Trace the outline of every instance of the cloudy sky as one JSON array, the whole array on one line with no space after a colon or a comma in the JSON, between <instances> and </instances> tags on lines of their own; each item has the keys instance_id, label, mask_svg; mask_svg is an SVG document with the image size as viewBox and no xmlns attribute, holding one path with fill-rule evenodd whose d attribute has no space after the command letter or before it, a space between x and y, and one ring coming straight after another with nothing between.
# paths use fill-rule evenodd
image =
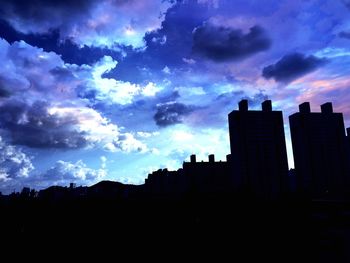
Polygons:
<instances>
[{"instance_id":1,"label":"cloudy sky","mask_svg":"<svg viewBox=\"0 0 350 263\"><path fill-rule=\"evenodd\" d=\"M244 98L249 100L250 108L257 109L265 98L273 100L273 107L284 112L290 166L293 166L289 136L288 115L296 111L301 102L310 101L313 111L319 111L319 105L332 100L336 111L344 112L346 125L350 126L350 0L185 0L181 1L149 0L0 0L0 159L0 191L7 193L29 186L39 189L53 184L66 185L70 182L87 185L103 179L140 184L150 171L162 168L177 169L193 152L206 161L208 153L216 153L216 159L224 159L229 151L227 113L237 108L237 102Z\"/></svg>"}]
</instances>

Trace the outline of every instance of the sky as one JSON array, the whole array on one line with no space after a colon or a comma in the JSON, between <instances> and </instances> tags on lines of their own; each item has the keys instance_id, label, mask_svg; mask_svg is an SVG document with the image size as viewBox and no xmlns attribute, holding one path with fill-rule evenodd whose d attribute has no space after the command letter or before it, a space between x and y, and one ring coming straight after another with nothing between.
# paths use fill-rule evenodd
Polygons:
<instances>
[{"instance_id":1,"label":"sky","mask_svg":"<svg viewBox=\"0 0 350 263\"><path fill-rule=\"evenodd\" d=\"M0 0L0 149L0 192L20 191L23 186L40 189L53 185L68 185L71 181L81 185L90 185L102 180L112 180L130 184L142 184L148 173L159 168L178 169L191 154L197 154L197 160L207 160L207 154L215 153L216 160L224 160L229 152L227 113L237 109L237 103L242 99L248 99L250 109L258 110L262 101L272 99L274 110L283 110L289 163L292 168L293 163L288 122L288 116L297 111L300 103L310 101L312 111L318 111L321 104L331 101L336 112L343 112L346 126L350 126L350 0L190 0L176 1L158 0Z\"/></svg>"}]
</instances>

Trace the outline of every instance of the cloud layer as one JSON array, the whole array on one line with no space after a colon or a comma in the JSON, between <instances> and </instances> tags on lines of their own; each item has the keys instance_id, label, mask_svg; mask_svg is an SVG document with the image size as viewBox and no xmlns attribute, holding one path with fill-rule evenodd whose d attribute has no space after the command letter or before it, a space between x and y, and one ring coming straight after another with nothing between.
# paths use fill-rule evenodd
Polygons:
<instances>
[{"instance_id":1,"label":"cloud layer","mask_svg":"<svg viewBox=\"0 0 350 263\"><path fill-rule=\"evenodd\" d=\"M9 181L26 178L28 177L30 172L34 169L34 167L31 161L31 158L24 153L21 149L14 146L7 144L0 136L0 184L3 184Z\"/></svg>"},{"instance_id":2,"label":"cloud layer","mask_svg":"<svg viewBox=\"0 0 350 263\"><path fill-rule=\"evenodd\" d=\"M7 166L7 170L1 169L0 172L0 189L4 194L8 194L14 190L20 190L24 187L31 187L37 189L42 189L54 185L67 186L71 183L75 183L79 185L90 185L99 181L106 177L107 172L102 165L100 169L93 169L88 167L81 159L76 162L69 162L61 160L57 161L54 165L47 170L40 173L36 173L31 175L28 174L34 169L28 157L20 150L12 146L8 146L5 149L3 144L0 144L1 149L7 150L0 158L0 163ZM12 166L8 166L10 162Z\"/></svg>"},{"instance_id":3,"label":"cloud layer","mask_svg":"<svg viewBox=\"0 0 350 263\"><path fill-rule=\"evenodd\" d=\"M211 25L210 23L206 23L202 26L196 28L193 34L193 52L215 61L222 61L242 59L255 53L269 49L271 45L271 41L268 37L264 29L258 26L251 27L248 33L243 33L242 30L228 27Z\"/></svg>"},{"instance_id":4,"label":"cloud layer","mask_svg":"<svg viewBox=\"0 0 350 263\"><path fill-rule=\"evenodd\" d=\"M65 1L47 0L24 1L22 0L5 0L1 2L0 11L3 19L10 23L16 30L25 33L30 33L43 34L48 32L53 29L59 30L62 39L71 39L76 43L80 45L107 46L112 47L118 43L138 47L144 46L143 37L145 33L159 27L162 20L162 15L170 6L169 1L140 1L130 0L126 1L114 0L110 1L82 0Z\"/></svg>"},{"instance_id":5,"label":"cloud layer","mask_svg":"<svg viewBox=\"0 0 350 263\"><path fill-rule=\"evenodd\" d=\"M195 108L194 106L189 106L181 103L175 102L168 102L166 103L157 105L157 111L154 116L155 121L158 126L163 127L175 124L182 123L183 117L189 114L196 109Z\"/></svg>"},{"instance_id":6,"label":"cloud layer","mask_svg":"<svg viewBox=\"0 0 350 263\"><path fill-rule=\"evenodd\" d=\"M88 168L86 164L81 160L80 160L75 163L67 162L60 160L59 159L54 166L49 169L43 174L40 175L40 181L50 181L50 183L61 185L66 185L71 182L80 183L85 183L83 184L94 182L103 179L106 175L106 170L102 169L94 169Z\"/></svg>"},{"instance_id":7,"label":"cloud layer","mask_svg":"<svg viewBox=\"0 0 350 263\"><path fill-rule=\"evenodd\" d=\"M149 170L168 167L176 170L192 152L206 160L209 153L216 153L216 159L224 159L228 152L227 113L237 108L237 102L243 98L248 99L253 110L260 109L260 103L267 98L272 99L274 109L283 110L285 117L297 110L296 105L307 100L316 106L332 99L335 110L344 112L348 127L350 119L348 105L350 67L349 30L347 1L317 0L310 1L294 0L275 0L257 1L235 0L138 1L134 0L42 1L4 0L0 6L0 58L2 62L0 69L0 135L3 148L1 178L18 178L5 181L1 186L9 191L25 186L43 187L53 184L64 184L70 181L90 183L101 178L140 183ZM289 151L291 168L293 162Z\"/></svg>"},{"instance_id":8,"label":"cloud layer","mask_svg":"<svg viewBox=\"0 0 350 263\"><path fill-rule=\"evenodd\" d=\"M146 146L136 140L131 133L121 132L120 128L101 115L99 112L88 106L89 102L79 97L78 90L83 89L87 90L93 89L97 95L95 99L105 100L121 104L128 103L136 95L153 96L157 89L150 84L144 88L134 86L102 78L101 75L108 69L110 60L104 58L94 66L80 66L64 63L60 57L53 53L48 53L22 42L16 42L11 45L2 39L0 43L1 47L0 56L6 65L0 71L0 85L3 91L3 98L0 104L0 130L5 137L10 139L11 143L37 148L63 148L70 149L86 147L100 147L107 149L105 145L115 144L115 150L139 151L140 147L145 150Z\"/></svg>"},{"instance_id":9,"label":"cloud layer","mask_svg":"<svg viewBox=\"0 0 350 263\"><path fill-rule=\"evenodd\" d=\"M307 56L303 54L299 53L293 53L284 56L278 61L274 64L268 66L263 69L262 75L267 79L272 78L279 82L288 82L292 81L309 73L324 65L327 61L326 59L322 59L314 56L313 55Z\"/></svg>"}]
</instances>

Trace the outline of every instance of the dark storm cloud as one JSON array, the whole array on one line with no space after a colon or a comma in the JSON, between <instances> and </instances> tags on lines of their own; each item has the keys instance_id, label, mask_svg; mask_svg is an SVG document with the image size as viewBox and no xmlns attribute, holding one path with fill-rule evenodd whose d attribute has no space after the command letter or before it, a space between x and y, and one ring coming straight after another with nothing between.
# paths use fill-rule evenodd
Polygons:
<instances>
[{"instance_id":1,"label":"dark storm cloud","mask_svg":"<svg viewBox=\"0 0 350 263\"><path fill-rule=\"evenodd\" d=\"M154 119L157 125L161 127L165 127L171 125L182 123L183 119L183 117L189 114L195 110L195 107L190 105L186 105L182 103L174 102L169 102L167 103L161 104L157 106L157 111L155 115L154 114Z\"/></svg>"},{"instance_id":2,"label":"dark storm cloud","mask_svg":"<svg viewBox=\"0 0 350 263\"><path fill-rule=\"evenodd\" d=\"M164 78L164 74L161 70L166 66L183 70L188 69L189 65L182 60L191 56L192 38L193 29L199 26L212 15L210 11L205 5L198 4L197 1L189 0L191 1L179 1L166 12L165 18L160 29L147 33L144 38L147 48L142 51L128 47L124 47L123 50L126 54L125 58L118 60L118 66L105 75L111 77L125 81L131 81L134 83L142 83L146 79L156 81ZM171 81L179 81L176 77Z\"/></svg>"},{"instance_id":3,"label":"dark storm cloud","mask_svg":"<svg viewBox=\"0 0 350 263\"><path fill-rule=\"evenodd\" d=\"M98 95L98 91L95 89L89 89L87 88L83 85L79 85L76 90L77 96L80 98L88 100L92 107L93 106L99 106L99 102L101 102L97 99L96 99ZM106 107L105 103L101 103L101 108L98 110L103 110L103 107Z\"/></svg>"},{"instance_id":4,"label":"dark storm cloud","mask_svg":"<svg viewBox=\"0 0 350 263\"><path fill-rule=\"evenodd\" d=\"M338 36L342 38L345 38L350 39L350 31L343 31L339 33Z\"/></svg>"},{"instance_id":5,"label":"dark storm cloud","mask_svg":"<svg viewBox=\"0 0 350 263\"><path fill-rule=\"evenodd\" d=\"M70 39L61 40L60 33L58 29L52 30L49 32L41 34L26 34L19 32L12 27L9 23L5 21L0 19L0 37L12 44L13 42L22 40L31 45L41 48L47 52L54 52L62 56L62 59L67 63L75 64L79 65L86 64L90 65L95 63L99 60L106 55L111 56L113 59L120 60L122 56L121 52L102 47L97 47L82 45L84 46L79 46Z\"/></svg>"},{"instance_id":6,"label":"dark storm cloud","mask_svg":"<svg viewBox=\"0 0 350 263\"><path fill-rule=\"evenodd\" d=\"M72 71L67 68L60 67L56 67L52 69L49 72L54 76L57 81L71 81L76 79Z\"/></svg>"},{"instance_id":7,"label":"dark storm cloud","mask_svg":"<svg viewBox=\"0 0 350 263\"><path fill-rule=\"evenodd\" d=\"M342 0L342 1L346 7L350 10L350 0Z\"/></svg>"},{"instance_id":8,"label":"dark storm cloud","mask_svg":"<svg viewBox=\"0 0 350 263\"><path fill-rule=\"evenodd\" d=\"M12 94L5 88L0 86L0 98L5 98L10 96Z\"/></svg>"},{"instance_id":9,"label":"dark storm cloud","mask_svg":"<svg viewBox=\"0 0 350 263\"><path fill-rule=\"evenodd\" d=\"M45 102L36 102L32 105L28 105L23 102L12 100L10 100L0 106L0 127L3 131L7 132L13 144L25 145L30 147L43 148L79 148L84 146L88 143L85 138L85 134L74 129L77 123L77 119L73 116L62 117L54 114L50 114L48 110L49 105Z\"/></svg>"},{"instance_id":10,"label":"dark storm cloud","mask_svg":"<svg viewBox=\"0 0 350 263\"><path fill-rule=\"evenodd\" d=\"M289 82L307 74L315 70L325 64L328 61L325 59L316 57L312 55L308 56L300 53L291 53L293 54L286 55L280 59L277 63L270 65L264 68L262 74L264 78L268 79L272 78L279 82Z\"/></svg>"},{"instance_id":11,"label":"dark storm cloud","mask_svg":"<svg viewBox=\"0 0 350 263\"><path fill-rule=\"evenodd\" d=\"M193 33L194 29L203 27L203 22L223 11L227 16L232 16L238 10L243 12L247 12L245 4L234 6L229 2L220 2L220 7L217 9L208 8L207 3L200 3L196 0L189 0L187 1L178 1L175 5L168 9L161 27L157 30L146 33L144 39L147 48L142 51L128 47L123 47L126 56L117 62L119 65L106 74L106 77L114 78L125 81L130 81L134 83L142 83L146 80L156 82L165 78L171 79L173 85L183 85L183 79L166 75L161 70L166 66L177 73L174 75L189 71L194 73L198 72L203 73L204 67L203 63L197 63L192 59L193 53L192 48L194 44ZM249 55L270 45L270 41L263 30L259 27L253 27L249 33L245 34L238 30L240 37L238 45L245 54L236 55L236 57ZM272 5L263 5L259 10L272 9L268 12L273 11ZM244 41L247 41L247 47L243 47ZM194 61L193 65L185 61ZM254 47L255 43L258 46ZM262 46L258 47L259 43ZM242 3L247 1L241 1ZM229 55L234 56L230 53Z\"/></svg>"},{"instance_id":12,"label":"dark storm cloud","mask_svg":"<svg viewBox=\"0 0 350 263\"><path fill-rule=\"evenodd\" d=\"M217 61L224 61L241 59L261 51L269 49L271 45L271 41L268 37L265 31L261 27L257 26L252 27L246 35L241 30L222 26L217 26L206 23L204 25L196 28L193 34L193 52L212 60Z\"/></svg>"},{"instance_id":13,"label":"dark storm cloud","mask_svg":"<svg viewBox=\"0 0 350 263\"><path fill-rule=\"evenodd\" d=\"M138 131L143 130L147 127L152 127L152 129L156 129L157 127L155 122L154 115L157 110L157 106L164 104L170 101L174 101L178 100L180 96L178 92L169 90L161 92L154 97L146 97L135 100L134 103L126 105L109 105L101 103L97 103L92 106L99 112L103 112L103 116L109 118L112 122L116 122L119 126L131 128ZM95 103L94 97L95 95L92 91L89 95L89 93L82 94L89 99L91 103Z\"/></svg>"},{"instance_id":14,"label":"dark storm cloud","mask_svg":"<svg viewBox=\"0 0 350 263\"><path fill-rule=\"evenodd\" d=\"M123 47L126 56L119 60L117 66L105 75L107 77L140 84L145 82L145 80L154 82L161 81L165 78L170 79L173 85L184 85L184 80L175 76L191 71L193 75L197 73L202 74L206 70L204 65L199 60L197 64L193 58L193 32L195 28L200 28L204 22L220 13L224 14L231 17L240 12L247 13L248 9L245 1L238 1L243 4L233 6L231 2L221 1L218 9L208 8L208 3L202 2L195 0L189 0L185 1L179 1L167 10L165 17L160 28L156 30L146 33L144 40L147 48L141 51L130 47ZM254 27L251 31L246 34L240 32L239 47L246 53L241 57L254 53L270 44L270 41L263 30L258 27ZM263 11L268 13L274 10L273 5L270 3L259 7L259 12ZM166 75L162 70L166 65L174 75ZM247 47L243 48L244 40L246 40ZM193 64L186 62L192 60ZM261 43L261 47L257 46Z\"/></svg>"},{"instance_id":15,"label":"dark storm cloud","mask_svg":"<svg viewBox=\"0 0 350 263\"><path fill-rule=\"evenodd\" d=\"M70 19L79 14L83 14L89 11L95 0L30 0L32 1L24 0L1 0L0 10L3 16L6 17L16 16L30 21L44 22L49 21L53 18L53 14L55 14L55 18L58 16L64 19Z\"/></svg>"},{"instance_id":16,"label":"dark storm cloud","mask_svg":"<svg viewBox=\"0 0 350 263\"><path fill-rule=\"evenodd\" d=\"M41 34L49 32L54 29L59 29L62 41L69 39L75 43L81 45L105 47L114 47L116 43L138 47L144 47L142 39L145 33L152 28L156 28L160 25L164 13L171 4L167 1L147 1L125 0L105 0L101 1L95 0L35 0L31 1L19 0L4 0L0 2L0 18L6 21L18 31L27 34ZM134 33L132 37L124 32L129 29Z\"/></svg>"}]
</instances>

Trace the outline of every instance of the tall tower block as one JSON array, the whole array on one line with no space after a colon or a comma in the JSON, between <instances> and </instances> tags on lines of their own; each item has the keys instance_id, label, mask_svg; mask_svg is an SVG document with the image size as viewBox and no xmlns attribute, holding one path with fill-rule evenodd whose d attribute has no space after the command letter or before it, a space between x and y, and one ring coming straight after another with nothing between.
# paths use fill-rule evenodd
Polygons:
<instances>
[{"instance_id":1,"label":"tall tower block","mask_svg":"<svg viewBox=\"0 0 350 263\"><path fill-rule=\"evenodd\" d=\"M296 174L296 186L299 191L309 194L313 197L321 197L331 195L339 195L345 191L348 184L347 173L347 159L344 122L342 113L334 113L332 103L328 102L321 106L321 112L311 112L309 101L299 105L299 112L295 113L289 117L294 159Z\"/></svg>"},{"instance_id":2,"label":"tall tower block","mask_svg":"<svg viewBox=\"0 0 350 263\"><path fill-rule=\"evenodd\" d=\"M248 100L243 100L239 102L239 109L233 111L228 115L232 168L233 183L237 190L261 197L269 199L277 197L286 190L287 185L288 167L285 138L282 111L273 111L271 101L267 100L263 102L261 111L253 111L248 109Z\"/></svg>"}]
</instances>

